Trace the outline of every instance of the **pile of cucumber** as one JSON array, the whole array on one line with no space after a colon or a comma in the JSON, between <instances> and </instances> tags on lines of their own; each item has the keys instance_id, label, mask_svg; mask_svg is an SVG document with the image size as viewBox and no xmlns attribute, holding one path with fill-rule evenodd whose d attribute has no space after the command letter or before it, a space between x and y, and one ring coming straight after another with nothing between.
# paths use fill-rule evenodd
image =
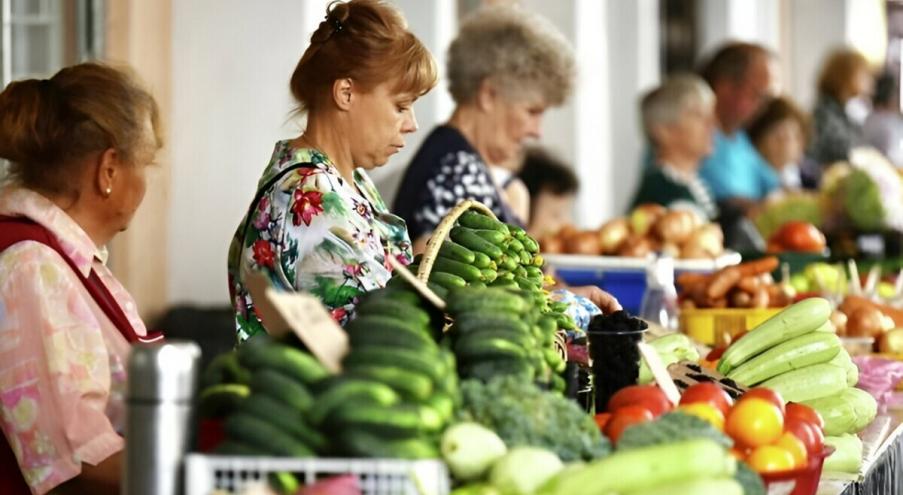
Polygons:
<instances>
[{"instance_id":1,"label":"pile of cucumber","mask_svg":"<svg viewBox=\"0 0 903 495\"><path fill-rule=\"evenodd\" d=\"M501 375L516 375L523 376L556 390L563 391L566 384L561 376L566 364L554 346L554 337L558 328L556 317L550 312L543 313L530 292L499 288L469 288L454 289L447 297L447 310L454 322L448 334L458 362L458 371L461 378L474 378L486 381L493 377Z\"/></svg>"},{"instance_id":2,"label":"pile of cucumber","mask_svg":"<svg viewBox=\"0 0 903 495\"><path fill-rule=\"evenodd\" d=\"M423 308L419 295L407 290L388 288L370 293L356 308L356 318L346 326L352 348L343 361L343 374L329 379L308 415L312 423L330 436L335 454L354 457L375 457L413 459L438 457L438 436L453 418L456 405L460 401L454 355L438 346L433 335L432 316Z\"/></svg>"},{"instance_id":3,"label":"pile of cucumber","mask_svg":"<svg viewBox=\"0 0 903 495\"><path fill-rule=\"evenodd\" d=\"M477 287L494 286L518 288L526 290L538 290L542 288L544 275L541 269L543 262L538 243L519 227L505 224L475 210L469 210L461 215L440 247L429 277L429 286L444 300L450 290L467 286Z\"/></svg>"},{"instance_id":4,"label":"pile of cucumber","mask_svg":"<svg viewBox=\"0 0 903 495\"><path fill-rule=\"evenodd\" d=\"M327 440L308 419L315 404L316 390L328 375L328 371L312 355L289 345L275 341L265 335L259 335L243 344L237 352L238 360L242 367L250 371L250 394L238 403L234 411L224 421L226 440L216 449L219 453L229 455L310 457L327 449Z\"/></svg>"},{"instance_id":5,"label":"pile of cucumber","mask_svg":"<svg viewBox=\"0 0 903 495\"><path fill-rule=\"evenodd\" d=\"M748 386L760 386L776 390L787 401L803 403L818 411L825 420L825 434L830 436L857 433L868 425L875 417L877 410L875 399L868 393L855 387L859 377L857 367L835 333L830 318L832 310L830 303L823 298L809 298L792 305L755 328L727 349L718 363L718 371L739 383Z\"/></svg>"}]
</instances>

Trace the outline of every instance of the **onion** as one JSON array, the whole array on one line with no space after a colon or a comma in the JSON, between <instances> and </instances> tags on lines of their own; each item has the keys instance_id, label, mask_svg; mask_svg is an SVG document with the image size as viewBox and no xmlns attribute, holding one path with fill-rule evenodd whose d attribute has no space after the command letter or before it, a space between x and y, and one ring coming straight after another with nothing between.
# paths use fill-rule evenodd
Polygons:
<instances>
[{"instance_id":1,"label":"onion","mask_svg":"<svg viewBox=\"0 0 903 495\"><path fill-rule=\"evenodd\" d=\"M675 210L667 213L658 220L653 227L653 231L658 238L663 242L672 242L678 244L682 244L687 241L692 234L694 229L693 213L685 211Z\"/></svg>"},{"instance_id":2,"label":"onion","mask_svg":"<svg viewBox=\"0 0 903 495\"><path fill-rule=\"evenodd\" d=\"M846 335L854 337L878 337L884 332L884 316L882 312L876 308L864 306L857 309L850 314L846 326Z\"/></svg>"},{"instance_id":3,"label":"onion","mask_svg":"<svg viewBox=\"0 0 903 495\"><path fill-rule=\"evenodd\" d=\"M630 229L627 220L623 218L618 218L605 223L599 230L599 238L601 251L605 254L611 254L616 252L630 234Z\"/></svg>"},{"instance_id":4,"label":"onion","mask_svg":"<svg viewBox=\"0 0 903 495\"><path fill-rule=\"evenodd\" d=\"M564 242L560 236L556 235L550 235L540 240L541 252L545 254L558 254L564 252Z\"/></svg>"},{"instance_id":5,"label":"onion","mask_svg":"<svg viewBox=\"0 0 903 495\"><path fill-rule=\"evenodd\" d=\"M648 238L636 236L631 236L626 240L617 254L620 256L631 257L645 257L654 250L653 242Z\"/></svg>"},{"instance_id":6,"label":"onion","mask_svg":"<svg viewBox=\"0 0 903 495\"><path fill-rule=\"evenodd\" d=\"M568 253L588 255L597 255L601 254L601 247L599 237L596 231L581 231L568 238L565 242L565 248Z\"/></svg>"},{"instance_id":7,"label":"onion","mask_svg":"<svg viewBox=\"0 0 903 495\"><path fill-rule=\"evenodd\" d=\"M898 328L888 331L881 336L878 344L879 352L897 354L903 354L903 329Z\"/></svg>"}]
</instances>

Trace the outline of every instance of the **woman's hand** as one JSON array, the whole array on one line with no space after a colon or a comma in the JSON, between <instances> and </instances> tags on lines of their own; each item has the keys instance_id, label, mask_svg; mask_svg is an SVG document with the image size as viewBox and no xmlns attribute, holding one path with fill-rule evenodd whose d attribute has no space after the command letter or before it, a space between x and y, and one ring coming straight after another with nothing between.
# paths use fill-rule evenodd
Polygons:
<instances>
[{"instance_id":1,"label":"woman's hand","mask_svg":"<svg viewBox=\"0 0 903 495\"><path fill-rule=\"evenodd\" d=\"M609 314L622 309L622 307L615 297L596 286L583 286L579 287L568 287L568 290L575 294L586 298L596 305L605 314Z\"/></svg>"}]
</instances>

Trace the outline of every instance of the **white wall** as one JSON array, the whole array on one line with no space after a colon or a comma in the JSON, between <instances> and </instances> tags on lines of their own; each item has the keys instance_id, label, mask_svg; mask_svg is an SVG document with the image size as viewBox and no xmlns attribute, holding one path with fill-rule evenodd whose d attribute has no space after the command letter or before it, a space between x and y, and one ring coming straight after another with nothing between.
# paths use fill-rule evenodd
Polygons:
<instances>
[{"instance_id":1,"label":"white wall","mask_svg":"<svg viewBox=\"0 0 903 495\"><path fill-rule=\"evenodd\" d=\"M169 299L174 303L224 304L228 302L226 278L226 254L231 237L254 193L256 183L271 154L275 141L297 133L297 124L289 120L292 103L287 83L313 29L323 16L326 1L268 0L264 9L261 3L242 0L193 0L173 2L173 90L171 131L172 171L169 260Z\"/></svg>"}]
</instances>

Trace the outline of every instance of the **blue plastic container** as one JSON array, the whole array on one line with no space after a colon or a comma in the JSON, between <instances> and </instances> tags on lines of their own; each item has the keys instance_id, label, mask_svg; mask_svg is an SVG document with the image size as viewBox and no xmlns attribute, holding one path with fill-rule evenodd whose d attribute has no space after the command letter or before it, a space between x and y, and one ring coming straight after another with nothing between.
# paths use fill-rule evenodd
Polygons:
<instances>
[{"instance_id":1,"label":"blue plastic container","mask_svg":"<svg viewBox=\"0 0 903 495\"><path fill-rule=\"evenodd\" d=\"M624 309L635 315L639 313L642 301L646 288L646 275L644 270L628 271L611 271L588 269L560 268L556 270L557 276L570 286L581 286L594 285L601 288L615 297Z\"/></svg>"}]
</instances>

